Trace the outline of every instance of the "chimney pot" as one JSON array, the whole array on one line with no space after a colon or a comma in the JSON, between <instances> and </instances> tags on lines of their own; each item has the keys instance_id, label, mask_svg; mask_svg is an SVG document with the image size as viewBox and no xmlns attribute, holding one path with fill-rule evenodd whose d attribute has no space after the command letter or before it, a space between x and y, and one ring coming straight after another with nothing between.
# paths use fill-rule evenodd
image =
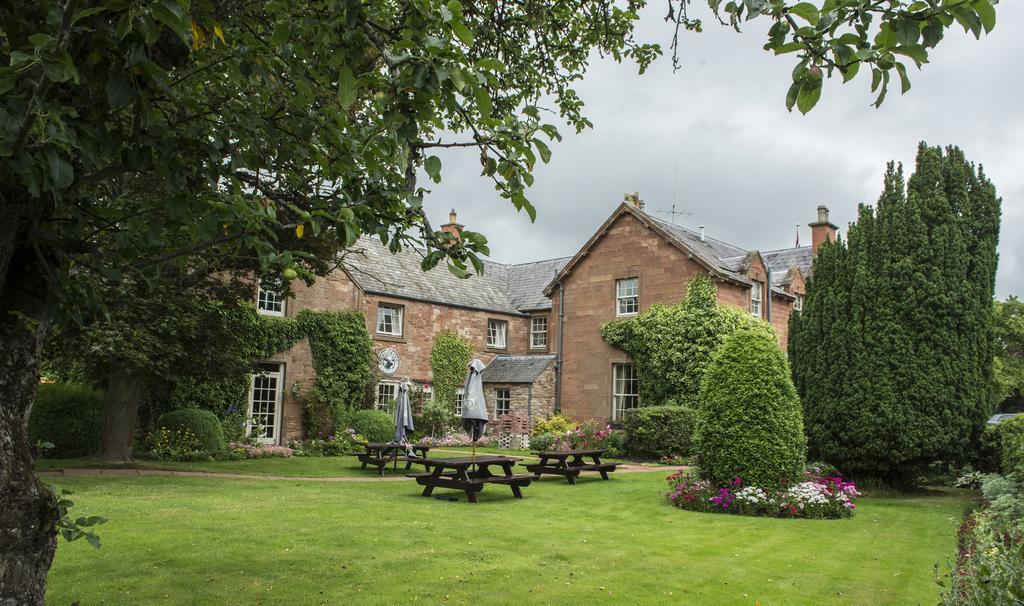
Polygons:
<instances>
[{"instance_id":1,"label":"chimney pot","mask_svg":"<svg viewBox=\"0 0 1024 606\"><path fill-rule=\"evenodd\" d=\"M823 242L836 240L837 226L833 224L829 221L829 209L823 205L819 205L817 209L818 216L816 222L810 224L812 239L812 250L815 255L819 247Z\"/></svg>"},{"instance_id":2,"label":"chimney pot","mask_svg":"<svg viewBox=\"0 0 1024 606\"><path fill-rule=\"evenodd\" d=\"M461 233L464 226L458 223L457 222L457 214L455 209L451 209L449 216L449 222L441 226L441 231L449 234L453 236L457 239L461 239Z\"/></svg>"},{"instance_id":3,"label":"chimney pot","mask_svg":"<svg viewBox=\"0 0 1024 606\"><path fill-rule=\"evenodd\" d=\"M639 197L639 192L633 192L632 194L628 193L624 195L624 201L631 205L639 210L643 210L645 205L643 201Z\"/></svg>"},{"instance_id":4,"label":"chimney pot","mask_svg":"<svg viewBox=\"0 0 1024 606\"><path fill-rule=\"evenodd\" d=\"M829 209L823 205L819 205L817 209L818 217L817 223L829 223Z\"/></svg>"}]
</instances>

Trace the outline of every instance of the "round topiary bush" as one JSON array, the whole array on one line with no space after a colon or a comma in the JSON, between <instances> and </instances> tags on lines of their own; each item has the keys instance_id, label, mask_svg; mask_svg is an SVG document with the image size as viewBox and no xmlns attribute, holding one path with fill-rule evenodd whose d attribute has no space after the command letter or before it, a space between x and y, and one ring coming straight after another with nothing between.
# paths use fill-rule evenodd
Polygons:
<instances>
[{"instance_id":1,"label":"round topiary bush","mask_svg":"<svg viewBox=\"0 0 1024 606\"><path fill-rule=\"evenodd\" d=\"M157 419L156 428L166 428L172 431L177 431L181 429L188 429L194 434L201 444L203 449L212 454L225 451L227 446L221 423L217 416L209 411L192 408L186 408L169 412L162 415Z\"/></svg>"},{"instance_id":2,"label":"round topiary bush","mask_svg":"<svg viewBox=\"0 0 1024 606\"><path fill-rule=\"evenodd\" d=\"M743 330L730 335L715 354L702 383L696 437L699 471L702 478L720 486L740 476L745 486L776 487L785 482L795 480L804 469L806 450L801 409L787 362L775 338L762 332Z\"/></svg>"},{"instance_id":3,"label":"round topiary bush","mask_svg":"<svg viewBox=\"0 0 1024 606\"><path fill-rule=\"evenodd\" d=\"M84 385L55 383L39 385L29 421L29 440L34 445L37 441L50 442L55 446L44 455L55 458L70 458L95 454L99 451L103 419L104 396L103 392Z\"/></svg>"},{"instance_id":4,"label":"round topiary bush","mask_svg":"<svg viewBox=\"0 0 1024 606\"><path fill-rule=\"evenodd\" d=\"M390 415L382 411L369 409L371 410L357 410L347 416L348 426L355 430L357 434L361 435L371 442L390 442L394 436L394 423Z\"/></svg>"},{"instance_id":5,"label":"round topiary bush","mask_svg":"<svg viewBox=\"0 0 1024 606\"><path fill-rule=\"evenodd\" d=\"M646 458L659 458L672 455L687 456L692 454L693 434L696 422L696 412L691 408L680 406L652 406L635 409L626 416L623 426L626 433L624 445L625 452L628 456Z\"/></svg>"}]
</instances>

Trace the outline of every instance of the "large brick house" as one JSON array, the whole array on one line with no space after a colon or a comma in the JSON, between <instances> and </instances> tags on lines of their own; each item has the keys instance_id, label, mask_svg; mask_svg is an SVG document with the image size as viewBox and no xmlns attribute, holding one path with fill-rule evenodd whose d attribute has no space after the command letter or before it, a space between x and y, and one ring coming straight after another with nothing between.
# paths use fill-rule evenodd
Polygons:
<instances>
[{"instance_id":1,"label":"large brick house","mask_svg":"<svg viewBox=\"0 0 1024 606\"><path fill-rule=\"evenodd\" d=\"M531 419L559 411L578 419L613 420L639 403L635 374L628 356L603 342L598 329L602 323L637 314L655 303L675 303L683 297L690 277L709 274L717 283L719 301L742 308L774 325L784 347L789 315L800 307L814 251L821 242L835 236L836 227L828 222L828 210L819 206L818 222L811 224L813 245L773 251L747 250L704 235L704 230L695 231L654 218L634 193L613 212L575 256L512 265L486 262L484 275L461 280L442 267L424 273L420 268L421 252L409 247L394 255L374 239L362 238L346 256L344 266L308 287L298 283L287 300L260 286L255 294L258 309L265 314L291 317L303 309L324 310L356 309L363 312L380 364L373 405L389 409L399 381L408 380L431 392L430 352L436 335L446 327L460 333L487 367L483 375L488 406L495 417L511 412ZM277 443L302 436L302 409L296 393L316 379L307 340L264 361L254 378L249 403L266 431L265 441ZM462 230L453 211L444 229L456 235Z\"/></svg>"}]
</instances>

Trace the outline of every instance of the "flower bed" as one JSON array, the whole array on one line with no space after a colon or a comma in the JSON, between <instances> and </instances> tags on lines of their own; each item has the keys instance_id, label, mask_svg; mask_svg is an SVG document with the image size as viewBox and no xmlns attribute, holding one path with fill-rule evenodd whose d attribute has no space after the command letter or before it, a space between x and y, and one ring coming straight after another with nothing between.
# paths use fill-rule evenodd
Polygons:
<instances>
[{"instance_id":1,"label":"flower bed","mask_svg":"<svg viewBox=\"0 0 1024 606\"><path fill-rule=\"evenodd\" d=\"M612 429L609 424L601 427L592 421L587 421L582 425L563 434L557 435L551 445L550 450L558 450L603 449L608 451L608 456L620 456L624 437L624 431Z\"/></svg>"},{"instance_id":2,"label":"flower bed","mask_svg":"<svg viewBox=\"0 0 1024 606\"><path fill-rule=\"evenodd\" d=\"M274 458L286 458L293 456L293 449L288 447L263 444L256 445L238 442L232 442L229 446L230 452L237 457L243 457L247 459Z\"/></svg>"},{"instance_id":3,"label":"flower bed","mask_svg":"<svg viewBox=\"0 0 1024 606\"><path fill-rule=\"evenodd\" d=\"M454 432L441 437L425 436L416 442L433 447L470 446L474 444L467 434L460 432ZM497 437L493 435L484 435L475 444L480 447L493 447L498 445Z\"/></svg>"},{"instance_id":4,"label":"flower bed","mask_svg":"<svg viewBox=\"0 0 1024 606\"><path fill-rule=\"evenodd\" d=\"M293 451L294 456L340 456L354 454L364 451L361 445L368 441L351 427L338 434L305 439L301 441L295 440L290 440L288 445Z\"/></svg>"},{"instance_id":5,"label":"flower bed","mask_svg":"<svg viewBox=\"0 0 1024 606\"><path fill-rule=\"evenodd\" d=\"M668 477L670 489L665 495L671 505L685 510L756 516L778 517L825 518L843 518L852 516L855 506L853 499L860 495L853 482L848 482L835 475L823 474L819 468L813 467L806 470L804 481L775 489L743 485L742 478L736 478L724 487L712 486L709 482L693 477L688 470L682 470Z\"/></svg>"}]
</instances>

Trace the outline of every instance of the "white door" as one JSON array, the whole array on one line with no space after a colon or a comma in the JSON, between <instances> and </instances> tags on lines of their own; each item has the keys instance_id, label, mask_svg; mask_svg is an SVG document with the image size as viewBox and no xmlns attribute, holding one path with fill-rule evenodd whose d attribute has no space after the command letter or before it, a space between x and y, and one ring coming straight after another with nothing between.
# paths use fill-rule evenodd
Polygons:
<instances>
[{"instance_id":1,"label":"white door","mask_svg":"<svg viewBox=\"0 0 1024 606\"><path fill-rule=\"evenodd\" d=\"M259 371L252 376L251 386L249 396L249 424L246 431L251 431L252 427L258 426L260 442L271 444L279 443L281 420L281 406L283 374L282 364L263 363L259 365Z\"/></svg>"}]
</instances>

